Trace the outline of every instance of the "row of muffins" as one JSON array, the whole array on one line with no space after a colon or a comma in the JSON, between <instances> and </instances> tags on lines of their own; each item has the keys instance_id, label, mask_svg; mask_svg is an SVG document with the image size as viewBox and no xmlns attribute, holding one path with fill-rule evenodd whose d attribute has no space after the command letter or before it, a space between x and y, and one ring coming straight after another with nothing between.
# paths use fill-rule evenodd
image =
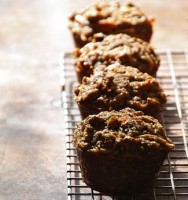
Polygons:
<instances>
[{"instance_id":1,"label":"row of muffins","mask_svg":"<svg viewBox=\"0 0 188 200\"><path fill-rule=\"evenodd\" d=\"M73 13L70 19L70 27L75 43L78 48L74 51L75 65L75 69L77 73L79 84L75 89L75 99L78 105L83 120L78 124L73 136L73 143L76 149L83 179L86 184L93 189L110 194L131 193L137 193L152 187L157 176L159 169L168 153L175 148L173 143L166 135L165 131L162 126L156 118L160 118L163 108L166 103L166 95L158 82L155 78L160 62L159 57L149 43L152 33L152 20L148 19L141 9L131 3L122 5L118 2L101 2L89 6L81 11Z\"/></svg>"},{"instance_id":2,"label":"row of muffins","mask_svg":"<svg viewBox=\"0 0 188 200\"><path fill-rule=\"evenodd\" d=\"M130 107L155 117L160 117L161 112L166 102L166 96L163 91L158 82L152 75L156 75L157 70L160 62L158 56L154 51L150 44L139 39L121 33L116 35L103 36L103 40L95 42L95 40L87 44L80 49L75 50L74 54L76 63L75 68L78 76L78 80L82 83L75 89L76 98L82 117L84 118L91 114L96 114L101 111L112 110L119 110L126 107Z\"/></svg>"}]
</instances>

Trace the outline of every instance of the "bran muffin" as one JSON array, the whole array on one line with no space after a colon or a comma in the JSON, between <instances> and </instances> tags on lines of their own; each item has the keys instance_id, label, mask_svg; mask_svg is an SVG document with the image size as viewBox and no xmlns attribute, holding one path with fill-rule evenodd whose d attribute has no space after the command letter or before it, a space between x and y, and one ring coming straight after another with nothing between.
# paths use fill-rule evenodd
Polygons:
<instances>
[{"instance_id":1,"label":"bran muffin","mask_svg":"<svg viewBox=\"0 0 188 200\"><path fill-rule=\"evenodd\" d=\"M83 78L82 83L75 87L75 99L78 105L81 115L83 119L92 114L96 114L102 111L119 110L124 109L122 108L130 107L136 110L142 110L145 114L150 115L156 118L160 118L163 108L166 103L166 96L163 91L163 90L156 79L146 73L141 73L138 69L131 67L125 66L118 63L115 63L107 66L105 65L98 66L94 71L94 73L92 76Z\"/></svg>"},{"instance_id":2,"label":"bran muffin","mask_svg":"<svg viewBox=\"0 0 188 200\"><path fill-rule=\"evenodd\" d=\"M95 190L109 194L127 194L143 192L150 188L152 188L157 177L159 169L168 153L175 148L172 142L166 135L165 131L160 123L155 119L153 117L144 115L141 111L138 111L128 108L120 111L105 111L95 115L91 115L81 122L78 125L74 132L73 139L73 143L76 149L82 176L85 183L90 187Z\"/></svg>"},{"instance_id":3,"label":"bran muffin","mask_svg":"<svg viewBox=\"0 0 188 200\"><path fill-rule=\"evenodd\" d=\"M125 33L131 36L140 38L148 42L150 41L152 34L152 25L153 19L146 16L140 8L131 3L123 4L118 3L120 2L113 1L111 2L98 2L87 7L80 11L73 13L69 18L70 23L69 24L69 28L73 36L75 43L76 47L81 47L90 42L91 42L95 33L103 33L107 35L112 34Z\"/></svg>"},{"instance_id":4,"label":"bran muffin","mask_svg":"<svg viewBox=\"0 0 188 200\"><path fill-rule=\"evenodd\" d=\"M160 63L160 58L155 52L152 46L148 43L142 40L137 38L131 37L125 34L110 35L106 36L102 33L95 35L95 39L80 49L76 49L73 54L75 61L75 68L78 78L79 83L84 76L89 76L93 73L93 69L97 67L100 64L104 64L108 65L117 62L122 63L120 64L131 66L137 68L142 72L145 72L155 77Z\"/></svg>"}]
</instances>

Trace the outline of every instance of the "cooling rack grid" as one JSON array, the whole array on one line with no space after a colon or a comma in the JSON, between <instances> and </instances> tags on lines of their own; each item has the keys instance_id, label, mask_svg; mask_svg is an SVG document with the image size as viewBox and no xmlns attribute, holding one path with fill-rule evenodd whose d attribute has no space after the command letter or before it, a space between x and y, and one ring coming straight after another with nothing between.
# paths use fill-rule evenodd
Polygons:
<instances>
[{"instance_id":1,"label":"cooling rack grid","mask_svg":"<svg viewBox=\"0 0 188 200\"><path fill-rule=\"evenodd\" d=\"M161 64L157 76L157 78L168 96L168 101L163 113L162 122L168 135L173 141L176 147L174 151L170 153L162 166L161 165L160 173L155 186L152 190L145 194L126 196L108 196L92 190L86 186L82 180L75 150L71 142L72 140L72 134L77 122L81 120L79 112L76 104L74 101L73 93L74 87L77 83L76 75L74 71L73 61L71 53L64 53L61 64L61 99L64 116L66 140L67 172L67 200L89 200L87 199L95 200L145 200L188 200L188 50L182 51L159 50L157 51L161 58Z\"/></svg>"}]
</instances>

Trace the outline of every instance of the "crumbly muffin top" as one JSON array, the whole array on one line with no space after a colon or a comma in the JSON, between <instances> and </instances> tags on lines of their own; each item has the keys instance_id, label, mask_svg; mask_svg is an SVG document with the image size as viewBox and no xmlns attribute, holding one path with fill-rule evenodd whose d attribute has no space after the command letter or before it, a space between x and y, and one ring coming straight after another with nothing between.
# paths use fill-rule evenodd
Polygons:
<instances>
[{"instance_id":1,"label":"crumbly muffin top","mask_svg":"<svg viewBox=\"0 0 188 200\"><path fill-rule=\"evenodd\" d=\"M80 35L82 40L84 41L89 40L90 37L95 33L102 32L106 34L112 33L115 34L119 32L120 29L123 33L126 28L125 32L130 34L134 31L132 27L134 26L138 26L139 27L146 24L150 24L150 21L146 16L141 10L140 8L131 3L123 4L118 3L120 2L113 1L111 2L99 2L91 5L84 9L79 12L74 12L69 18L71 23L70 23L69 27L72 32Z\"/></svg>"},{"instance_id":2,"label":"crumbly muffin top","mask_svg":"<svg viewBox=\"0 0 188 200\"><path fill-rule=\"evenodd\" d=\"M139 70L135 68L129 67L124 66L118 63L113 64L108 66L104 65L99 66L95 69L94 74L90 77L84 77L81 84L78 85L75 89L75 98L78 104L82 105L94 105L98 112L108 110L119 110L128 107L143 111L144 113L149 115L156 116L161 112L163 107L166 102L166 96L163 91L156 79L146 73L139 72Z\"/></svg>"},{"instance_id":3,"label":"crumbly muffin top","mask_svg":"<svg viewBox=\"0 0 188 200\"><path fill-rule=\"evenodd\" d=\"M77 71L90 71L94 68L99 64L104 63L102 64L108 65L118 61L120 63L124 65L129 65L138 69L143 72L146 72L151 75L156 75L160 62L159 56L155 52L152 46L148 43L142 40L122 33L115 35L109 35L107 36L101 33L95 35L95 39L91 42L87 44L83 47L74 51L75 64Z\"/></svg>"},{"instance_id":4,"label":"crumbly muffin top","mask_svg":"<svg viewBox=\"0 0 188 200\"><path fill-rule=\"evenodd\" d=\"M76 148L80 150L95 153L108 154L113 155L134 154L134 156L138 156L152 153L158 151L165 151L167 152L174 149L174 146L172 142L166 135L165 131L162 126L157 120L152 117L144 115L141 111L136 111L132 109L128 108L120 111L113 111L109 112L105 111L100 113L96 115L91 115L81 122L78 125L74 132L73 141Z\"/></svg>"}]
</instances>

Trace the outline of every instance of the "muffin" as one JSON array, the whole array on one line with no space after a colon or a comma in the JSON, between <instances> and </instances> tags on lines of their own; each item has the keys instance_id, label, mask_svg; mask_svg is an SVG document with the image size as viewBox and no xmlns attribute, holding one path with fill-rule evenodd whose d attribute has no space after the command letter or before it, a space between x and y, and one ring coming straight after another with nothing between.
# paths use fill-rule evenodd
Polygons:
<instances>
[{"instance_id":1,"label":"muffin","mask_svg":"<svg viewBox=\"0 0 188 200\"><path fill-rule=\"evenodd\" d=\"M143 192L150 188L152 188L159 171L159 169L168 153L175 148L172 142L166 135L165 131L160 123L153 117L144 115L141 111L138 111L128 108L118 111L105 111L98 114L89 116L78 125L73 134L73 143L77 152L77 154L83 180L88 186L95 190L109 194L126 194Z\"/></svg>"},{"instance_id":2,"label":"muffin","mask_svg":"<svg viewBox=\"0 0 188 200\"><path fill-rule=\"evenodd\" d=\"M95 33L103 33L107 35L112 34L125 33L131 36L140 38L148 42L150 41L152 34L152 25L153 19L146 16L140 8L131 3L123 4L122 5L118 2L99 2L89 6L81 11L75 12L69 17L69 28L73 36L75 43L76 47L81 47L90 42L91 42Z\"/></svg>"},{"instance_id":3,"label":"muffin","mask_svg":"<svg viewBox=\"0 0 188 200\"><path fill-rule=\"evenodd\" d=\"M104 34L96 34L94 40L83 47L84 48L74 50L75 68L76 72L78 76L78 80L80 83L84 76L89 76L93 73L93 69L97 67L101 63L108 65L113 63L118 62L124 65L128 65L137 68L142 72L145 72L155 77L159 66L160 62L159 56L155 52L152 46L148 43L142 40L137 38L131 37L125 34L121 34L105 36Z\"/></svg>"},{"instance_id":4,"label":"muffin","mask_svg":"<svg viewBox=\"0 0 188 200\"><path fill-rule=\"evenodd\" d=\"M110 65L103 65L99 66L94 70L94 74L92 76L83 78L82 83L75 87L75 99L77 103L80 110L81 115L83 119L92 114L96 114L102 111L120 110L127 107L130 107L136 110L142 110L145 114L150 115L156 118L160 118L161 113L166 102L166 96L163 91L163 90L156 79L146 73L141 73L138 69L131 67L125 66L118 63L115 63Z\"/></svg>"}]
</instances>

